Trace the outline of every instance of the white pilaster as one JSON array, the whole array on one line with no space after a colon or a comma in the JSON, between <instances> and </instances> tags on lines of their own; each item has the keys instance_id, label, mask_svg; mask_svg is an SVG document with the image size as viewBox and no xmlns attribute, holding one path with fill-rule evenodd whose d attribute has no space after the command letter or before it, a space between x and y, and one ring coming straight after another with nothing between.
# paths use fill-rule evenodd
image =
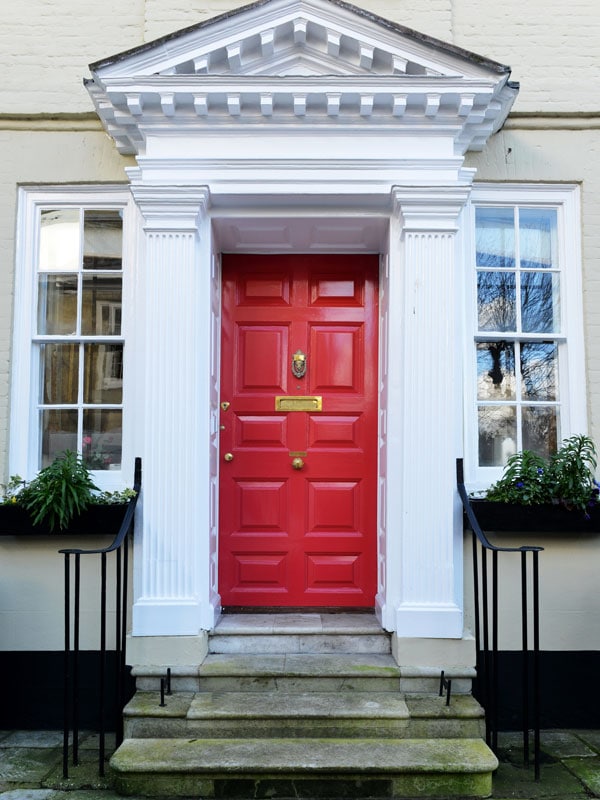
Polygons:
<instances>
[{"instance_id":1,"label":"white pilaster","mask_svg":"<svg viewBox=\"0 0 600 800\"><path fill-rule=\"evenodd\" d=\"M211 612L204 607L209 590L202 591L208 560L205 545L210 524L209 471L210 422L209 413L211 263L202 240L210 237L207 217L208 191L205 187L176 187L133 185L131 190L144 219L143 256L138 272L136 310L144 335L137 348L135 369L142 393L143 420L138 426L144 473L141 535L136 534L136 569L134 585L133 636L196 635Z\"/></svg>"},{"instance_id":2,"label":"white pilaster","mask_svg":"<svg viewBox=\"0 0 600 800\"><path fill-rule=\"evenodd\" d=\"M470 192L469 184L450 187L393 188L396 220L391 229L400 239L391 243L390 286L390 307L397 309L395 329L389 335L400 340L393 349L398 355L391 365L388 392L388 476L398 476L398 485L388 487L387 525L388 537L387 555L388 585L396 590L387 600L386 617L401 637L457 638L462 636L462 534L455 509L455 428L461 419L458 401L461 351L456 331L455 290L457 218Z\"/></svg>"}]
</instances>

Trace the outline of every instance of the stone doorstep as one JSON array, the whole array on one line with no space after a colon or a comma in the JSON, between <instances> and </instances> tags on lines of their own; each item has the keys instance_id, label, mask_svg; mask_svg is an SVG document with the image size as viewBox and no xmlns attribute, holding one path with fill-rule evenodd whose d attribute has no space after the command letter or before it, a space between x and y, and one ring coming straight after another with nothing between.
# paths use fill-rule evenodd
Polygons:
<instances>
[{"instance_id":1,"label":"stone doorstep","mask_svg":"<svg viewBox=\"0 0 600 800\"><path fill-rule=\"evenodd\" d=\"M159 692L138 692L124 710L126 737L138 738L207 736L225 738L245 735L267 737L290 736L335 738L342 736L360 738L365 736L391 738L478 738L484 733L482 708L471 696L456 696L448 707L443 698L427 696L416 698L388 692L320 692L292 693L238 692L219 692L179 693L165 698L165 706L161 707Z\"/></svg>"},{"instance_id":2,"label":"stone doorstep","mask_svg":"<svg viewBox=\"0 0 600 800\"><path fill-rule=\"evenodd\" d=\"M188 692L236 689L242 691L276 691L280 690L298 692L314 690L320 691L363 690L437 694L439 687L440 669L398 665L390 654L350 654L346 653L328 654L244 654L209 654L200 665L174 667L171 671L173 690ZM160 679L166 675L166 669L161 667L134 666L132 671L138 690L151 691L160 688ZM470 667L451 667L445 670L447 677L452 678L452 695L470 694L473 671Z\"/></svg>"},{"instance_id":3,"label":"stone doorstep","mask_svg":"<svg viewBox=\"0 0 600 800\"><path fill-rule=\"evenodd\" d=\"M227 653L238 654L290 654L311 653L315 654L338 653L351 654L368 653L391 654L391 645L389 637L385 634L365 634L358 636L347 634L320 634L316 633L306 634L299 633L287 634L276 633L272 634L253 634L246 632L235 636L231 635L211 634L209 641L209 652L213 654Z\"/></svg>"},{"instance_id":4,"label":"stone doorstep","mask_svg":"<svg viewBox=\"0 0 600 800\"><path fill-rule=\"evenodd\" d=\"M219 619L212 635L227 635L236 636L248 634L308 634L338 634L358 636L376 634L389 637L389 633L383 630L374 613L333 612L327 613L296 612L298 613L261 613L223 614Z\"/></svg>"},{"instance_id":5,"label":"stone doorstep","mask_svg":"<svg viewBox=\"0 0 600 800\"><path fill-rule=\"evenodd\" d=\"M236 692L222 692L178 693L165 697L165 706L160 707L160 692L137 692L123 710L126 717L146 716L161 717L186 717L192 719L246 717L312 717L383 718L406 719L410 717L443 719L456 717L480 719L484 716L480 706L470 695L458 695L452 698L450 705L446 705L445 699L428 695L411 695L407 696L386 692L348 692L342 693L322 692L292 693Z\"/></svg>"},{"instance_id":6,"label":"stone doorstep","mask_svg":"<svg viewBox=\"0 0 600 800\"><path fill-rule=\"evenodd\" d=\"M257 775L268 773L289 774L293 773L390 774L406 772L435 773L492 773L498 766L498 759L481 739L398 739L361 739L357 740L309 738L305 739L271 738L270 739L127 739L110 759L111 768L117 773L137 772L158 773L208 773L226 775L243 773Z\"/></svg>"},{"instance_id":7,"label":"stone doorstep","mask_svg":"<svg viewBox=\"0 0 600 800\"><path fill-rule=\"evenodd\" d=\"M392 656L388 654L361 654L347 653L325 654L311 654L286 653L282 654L209 654L198 668L199 677L224 676L241 676L254 675L280 677L335 677L344 676L400 677L400 671Z\"/></svg>"},{"instance_id":8,"label":"stone doorstep","mask_svg":"<svg viewBox=\"0 0 600 800\"><path fill-rule=\"evenodd\" d=\"M170 739L129 739L123 743L110 762L116 788L124 794L184 796L191 793L200 796L239 796L240 788L268 787L270 797L314 797L318 785L318 797L441 797L487 797L492 791L492 774L499 763L484 742L478 739L426 740L361 739L352 741L328 739L203 739L192 740Z\"/></svg>"}]
</instances>

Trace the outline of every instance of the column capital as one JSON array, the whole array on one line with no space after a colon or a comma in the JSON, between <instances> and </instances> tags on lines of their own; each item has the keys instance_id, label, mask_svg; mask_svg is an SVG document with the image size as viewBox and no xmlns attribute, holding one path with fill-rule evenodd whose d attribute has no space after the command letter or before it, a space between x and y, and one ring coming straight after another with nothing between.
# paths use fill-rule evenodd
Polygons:
<instances>
[{"instance_id":1,"label":"column capital","mask_svg":"<svg viewBox=\"0 0 600 800\"><path fill-rule=\"evenodd\" d=\"M207 214L210 201L210 194L208 186L175 186L155 184L131 184L132 195L144 218L144 231L158 231L188 233L196 231L200 223Z\"/></svg>"},{"instance_id":2,"label":"column capital","mask_svg":"<svg viewBox=\"0 0 600 800\"><path fill-rule=\"evenodd\" d=\"M404 232L455 232L458 228L458 217L469 197L472 187L470 183L445 186L392 186L392 197L393 211L399 218Z\"/></svg>"}]
</instances>

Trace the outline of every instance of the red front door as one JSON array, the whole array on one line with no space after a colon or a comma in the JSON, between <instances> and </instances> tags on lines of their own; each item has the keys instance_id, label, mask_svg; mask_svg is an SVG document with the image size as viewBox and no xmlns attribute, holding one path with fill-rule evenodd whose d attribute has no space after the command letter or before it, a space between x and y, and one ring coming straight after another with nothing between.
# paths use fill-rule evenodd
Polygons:
<instances>
[{"instance_id":1,"label":"red front door","mask_svg":"<svg viewBox=\"0 0 600 800\"><path fill-rule=\"evenodd\" d=\"M223 606L308 607L373 607L376 586L378 306L378 256L326 255L223 255L223 298L221 364L220 515L219 586Z\"/></svg>"}]
</instances>

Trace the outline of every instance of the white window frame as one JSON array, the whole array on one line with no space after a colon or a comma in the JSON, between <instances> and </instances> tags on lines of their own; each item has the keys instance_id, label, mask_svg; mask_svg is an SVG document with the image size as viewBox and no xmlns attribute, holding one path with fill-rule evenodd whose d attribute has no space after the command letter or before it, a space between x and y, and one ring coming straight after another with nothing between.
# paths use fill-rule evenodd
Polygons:
<instances>
[{"instance_id":1,"label":"white window frame","mask_svg":"<svg viewBox=\"0 0 600 800\"><path fill-rule=\"evenodd\" d=\"M475 210L477 206L503 206L513 208L518 205L556 209L557 217L558 261L560 269L560 332L547 336L558 343L559 397L560 412L558 430L558 443L571 435L587 433L587 399L585 373L581 249L580 189L578 185L560 184L507 184L478 183L474 185L465 213L466 227L464 238L465 328L463 357L464 369L464 456L465 482L470 490L476 491L487 488L502 475L503 467L479 467L477 393L477 371L475 353L475 342L477 338L477 286L475 262Z\"/></svg>"},{"instance_id":2,"label":"white window frame","mask_svg":"<svg viewBox=\"0 0 600 800\"><path fill-rule=\"evenodd\" d=\"M131 265L133 264L131 238L127 233L133 231L133 205L128 187L109 185L80 185L82 186L20 187L18 194L13 334L11 360L11 380L9 474L17 474L29 480L39 472L40 432L38 401L40 394L40 373L38 351L35 345L37 318L37 261L39 246L40 212L48 208L114 209L123 211L123 248L122 325L120 338L124 343L129 337L129 322L125 309L132 307L132 288ZM110 490L131 484L133 462L128 434L127 383L125 378L123 388L123 432L121 469L92 471L93 479L99 488ZM124 347L124 374L127 375L128 348Z\"/></svg>"}]
</instances>

